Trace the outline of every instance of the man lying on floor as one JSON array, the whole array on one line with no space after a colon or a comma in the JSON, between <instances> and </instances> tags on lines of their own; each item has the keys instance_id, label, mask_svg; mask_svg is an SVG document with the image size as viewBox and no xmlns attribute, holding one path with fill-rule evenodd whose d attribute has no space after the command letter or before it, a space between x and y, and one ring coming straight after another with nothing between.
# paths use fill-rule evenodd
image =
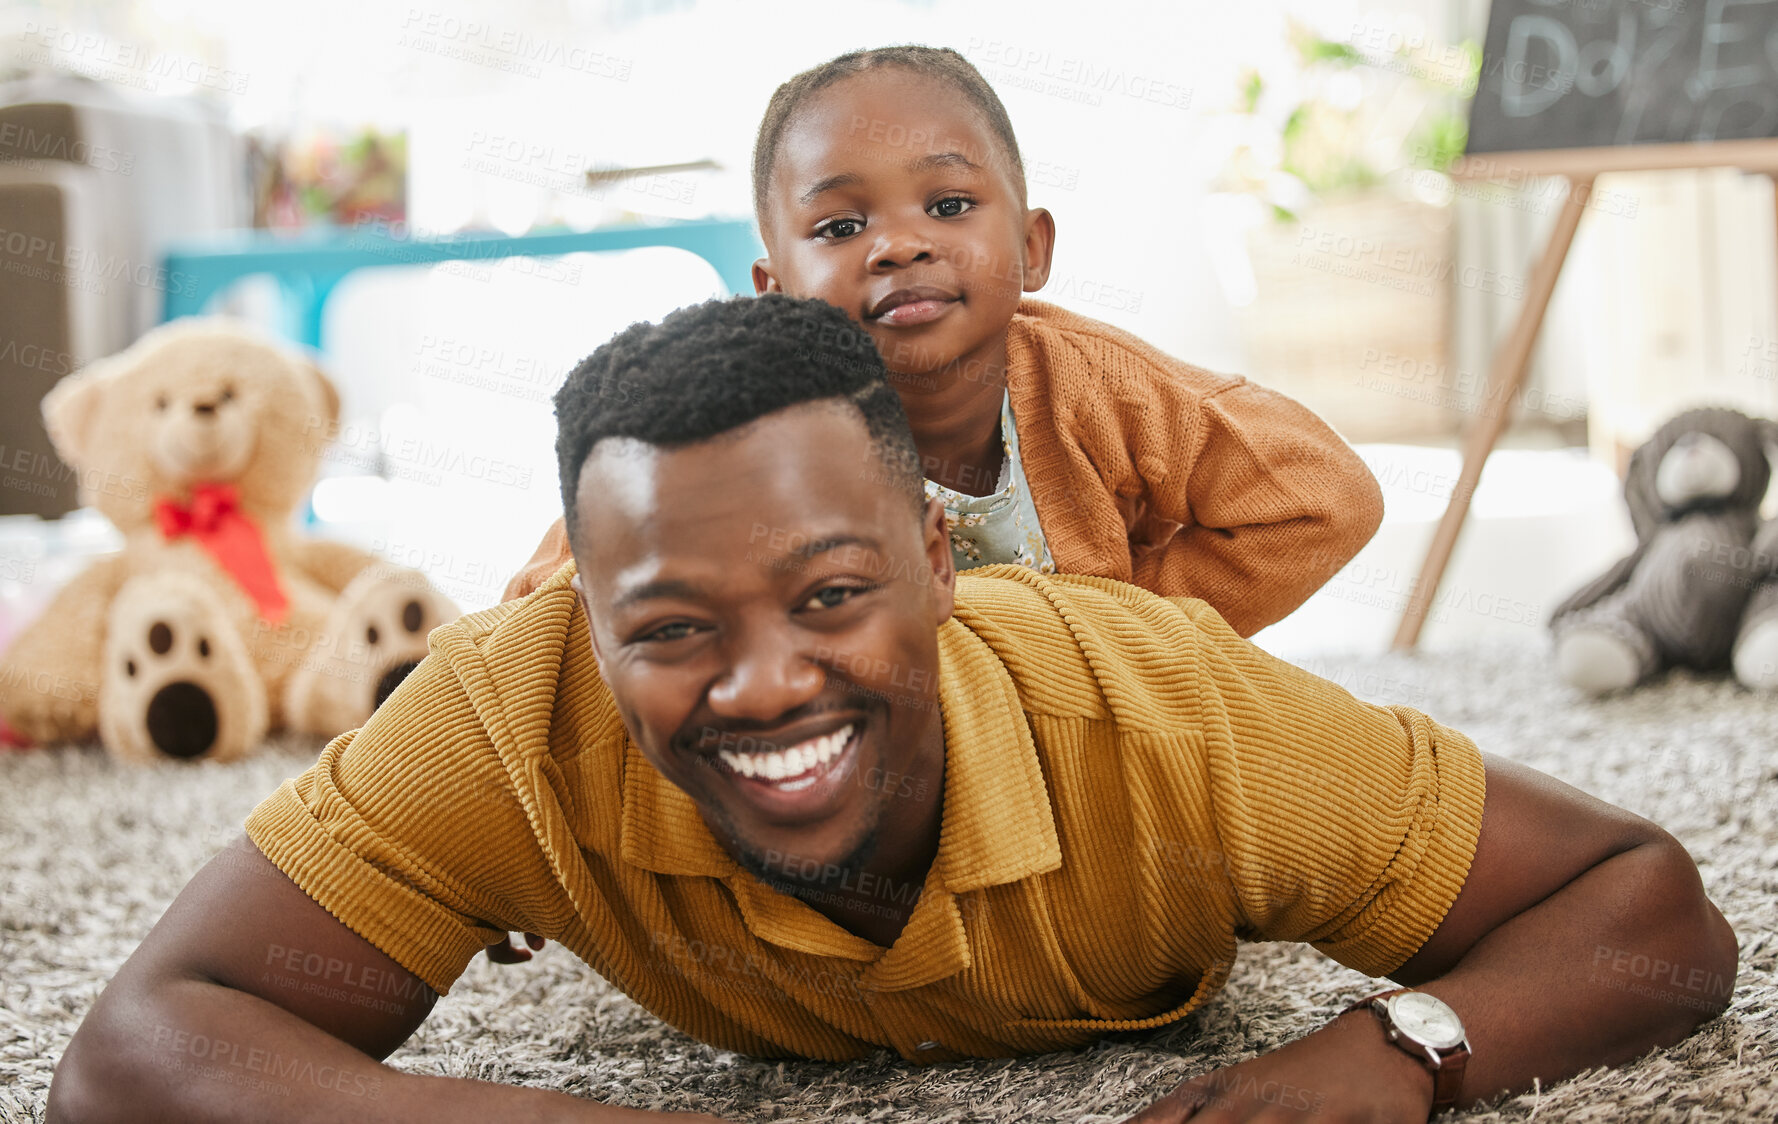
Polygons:
<instances>
[{"instance_id":1,"label":"man lying on floor","mask_svg":"<svg viewBox=\"0 0 1778 1124\"><path fill-rule=\"evenodd\" d=\"M539 1089L403 1074L376 1064L410 1035L483 946L525 930L560 942L658 1017L703 1041L751 1055L849 1060L886 1048L915 1063L1074 1049L1113 1031L1169 1025L1200 1006L1225 982L1240 939L1305 941L1357 970L1418 989L1351 1009L1297 1042L1156 1096L1141 1120L1276 1118L1411 1120L1677 1042L1724 1005L1736 967L1737 943L1681 845L1654 825L1501 758L1410 709L1372 706L1245 643L1209 607L1101 578L1046 577L1011 566L955 577L943 507L922 501L920 460L871 341L836 308L769 296L701 305L626 331L575 369L557 398L564 498L576 561L534 595L436 630L431 655L372 718L254 810L244 839L201 870L105 990L62 1059L50 1096L49 1121L614 1120L646 1116Z\"/></svg>"}]
</instances>

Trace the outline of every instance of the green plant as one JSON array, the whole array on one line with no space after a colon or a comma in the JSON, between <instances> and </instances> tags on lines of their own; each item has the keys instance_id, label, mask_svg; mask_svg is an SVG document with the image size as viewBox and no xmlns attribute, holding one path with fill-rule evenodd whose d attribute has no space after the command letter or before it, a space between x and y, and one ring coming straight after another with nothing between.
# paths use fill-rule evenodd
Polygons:
<instances>
[{"instance_id":1,"label":"green plant","mask_svg":"<svg viewBox=\"0 0 1778 1124\"><path fill-rule=\"evenodd\" d=\"M1471 40L1451 47L1408 40L1398 34L1382 37L1394 49L1374 49L1367 43L1333 40L1294 20L1289 28L1289 65L1268 74L1257 66L1243 71L1236 88L1235 113L1247 123L1225 165L1220 187L1262 196L1279 219L1291 220L1308 200L1370 187L1409 167L1445 172L1464 150L1468 99L1475 87L1480 65L1480 47Z\"/></svg>"}]
</instances>

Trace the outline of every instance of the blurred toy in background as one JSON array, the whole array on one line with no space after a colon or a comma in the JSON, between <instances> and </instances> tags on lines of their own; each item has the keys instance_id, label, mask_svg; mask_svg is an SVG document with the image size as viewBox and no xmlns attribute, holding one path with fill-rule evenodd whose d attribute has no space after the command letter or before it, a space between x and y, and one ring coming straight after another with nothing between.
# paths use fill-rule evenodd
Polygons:
<instances>
[{"instance_id":1,"label":"blurred toy in background","mask_svg":"<svg viewBox=\"0 0 1778 1124\"><path fill-rule=\"evenodd\" d=\"M294 519L315 478L340 409L334 386L314 365L225 320L193 318L158 327L128 349L63 378L43 401L44 416L57 453L78 473L83 502L104 513L122 535L123 548L77 573L0 658L0 725L38 743L99 739L118 758L140 762L166 758L228 760L253 752L270 728L329 735L356 727L425 655L429 629L460 614L418 571L386 564L356 547L301 536Z\"/></svg>"},{"instance_id":2,"label":"blurred toy in background","mask_svg":"<svg viewBox=\"0 0 1778 1124\"><path fill-rule=\"evenodd\" d=\"M1778 517L1763 522L1751 545L1751 562L1755 582L1736 637L1733 654L1733 666L1736 677L1746 686L1759 690L1778 689Z\"/></svg>"},{"instance_id":3,"label":"blurred toy in background","mask_svg":"<svg viewBox=\"0 0 1778 1124\"><path fill-rule=\"evenodd\" d=\"M385 134L368 127L346 140L326 131L312 131L279 141L260 136L249 137L249 163L253 176L254 226L264 228L297 228L316 225L354 226L368 219L396 222L405 221L407 210L407 143L405 133Z\"/></svg>"},{"instance_id":4,"label":"blurred toy in background","mask_svg":"<svg viewBox=\"0 0 1778 1124\"><path fill-rule=\"evenodd\" d=\"M1709 671L1730 668L1751 688L1778 686L1778 551L1778 533L1770 522L1762 529L1758 513L1772 476L1767 447L1778 443L1778 424L1719 407L1690 410L1668 421L1632 455L1624 488L1637 540L1635 551L1558 606L1551 619L1559 674L1571 686L1593 695L1634 687L1667 668L1677 666Z\"/></svg>"},{"instance_id":5,"label":"blurred toy in background","mask_svg":"<svg viewBox=\"0 0 1778 1124\"><path fill-rule=\"evenodd\" d=\"M13 642L42 613L59 589L98 557L116 552L121 546L121 536L103 516L90 508L78 508L61 518L44 520L33 516L9 516L0 518L0 655L4 655ZM11 729L0 715L0 747L29 747L30 739Z\"/></svg>"}]
</instances>

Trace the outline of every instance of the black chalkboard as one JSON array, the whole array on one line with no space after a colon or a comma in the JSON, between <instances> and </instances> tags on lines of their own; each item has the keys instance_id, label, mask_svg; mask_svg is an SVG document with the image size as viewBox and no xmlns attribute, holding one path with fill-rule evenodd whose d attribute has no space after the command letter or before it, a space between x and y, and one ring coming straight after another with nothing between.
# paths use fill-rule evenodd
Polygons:
<instances>
[{"instance_id":1,"label":"black chalkboard","mask_svg":"<svg viewBox=\"0 0 1778 1124\"><path fill-rule=\"evenodd\" d=\"M1476 94L1472 104L1467 152L1479 153L1740 140L1778 137L1778 0L1495 0L1491 11Z\"/></svg>"}]
</instances>

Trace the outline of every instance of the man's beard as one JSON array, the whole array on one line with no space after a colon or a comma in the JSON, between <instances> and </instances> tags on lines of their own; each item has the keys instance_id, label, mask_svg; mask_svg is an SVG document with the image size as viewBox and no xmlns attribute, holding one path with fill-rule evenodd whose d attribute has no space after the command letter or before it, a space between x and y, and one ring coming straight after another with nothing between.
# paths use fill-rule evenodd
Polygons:
<instances>
[{"instance_id":1,"label":"man's beard","mask_svg":"<svg viewBox=\"0 0 1778 1124\"><path fill-rule=\"evenodd\" d=\"M843 858L834 863L822 865L815 878L802 878L768 862L769 851L761 851L733 830L732 825L724 824L739 853L735 856L737 863L762 882L778 892L798 897L823 891L836 881L838 885L856 884L857 879L844 877L860 871L873 855L879 843L880 808L872 808L876 814L858 840Z\"/></svg>"}]
</instances>

